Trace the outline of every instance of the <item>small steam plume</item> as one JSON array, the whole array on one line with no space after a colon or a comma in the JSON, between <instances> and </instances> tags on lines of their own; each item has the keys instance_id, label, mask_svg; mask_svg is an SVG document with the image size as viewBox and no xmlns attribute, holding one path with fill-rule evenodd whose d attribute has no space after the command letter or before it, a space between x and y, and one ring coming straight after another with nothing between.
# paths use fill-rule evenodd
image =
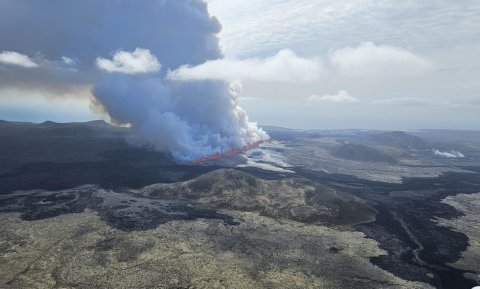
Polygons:
<instances>
[{"instance_id":1,"label":"small steam plume","mask_svg":"<svg viewBox=\"0 0 480 289\"><path fill-rule=\"evenodd\" d=\"M6 0L0 2L0 24L16 29L0 31L2 41L0 51L12 51L28 55L36 52L43 59L60 62L68 59L75 72L68 75L69 84L90 82L97 107L105 111L113 122L120 124L129 124L136 135L138 144L149 146L156 150L169 153L178 160L189 161L207 155L226 152L230 149L268 138L266 133L248 120L247 114L237 105L236 96L239 90L239 84L231 86L223 81L209 80L185 81L168 79L167 74L183 66L196 66L206 62L222 58L216 35L221 29L219 22L209 15L206 3L200 0L114 0L48 1ZM36 69L40 75L42 70Z\"/></svg>"}]
</instances>

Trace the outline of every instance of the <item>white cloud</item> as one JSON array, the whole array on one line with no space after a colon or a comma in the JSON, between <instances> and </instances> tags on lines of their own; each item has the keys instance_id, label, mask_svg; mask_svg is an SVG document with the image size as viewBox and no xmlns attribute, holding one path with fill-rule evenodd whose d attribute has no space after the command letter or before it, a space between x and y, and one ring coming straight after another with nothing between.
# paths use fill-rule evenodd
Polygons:
<instances>
[{"instance_id":1,"label":"white cloud","mask_svg":"<svg viewBox=\"0 0 480 289\"><path fill-rule=\"evenodd\" d=\"M387 77L402 77L417 76L424 73L432 68L432 63L427 59L399 47L384 45L376 45L371 42L363 42L357 47L347 47L332 51L327 59L329 64L326 72L320 57L306 58L299 56L293 51L289 49L282 50L273 56L264 59L252 58L240 60L227 58L209 61L197 66L182 66L168 74L168 79L179 80L246 80L290 82L294 83L318 81L327 72L331 75L338 73L345 76L382 78Z\"/></svg>"},{"instance_id":2,"label":"white cloud","mask_svg":"<svg viewBox=\"0 0 480 289\"><path fill-rule=\"evenodd\" d=\"M106 59L100 57L96 59L96 64L99 69L106 71L110 73L117 72L129 74L136 74L156 72L161 69L161 65L156 57L150 53L150 50L141 48L136 48L133 52L129 52L120 50L115 53L112 60Z\"/></svg>"},{"instance_id":3,"label":"white cloud","mask_svg":"<svg viewBox=\"0 0 480 289\"><path fill-rule=\"evenodd\" d=\"M63 63L67 65L74 65L75 63L75 61L71 58L64 56L62 57L61 58Z\"/></svg>"},{"instance_id":4,"label":"white cloud","mask_svg":"<svg viewBox=\"0 0 480 289\"><path fill-rule=\"evenodd\" d=\"M31 60L28 56L12 51L4 51L0 53L0 63L11 65L19 66L29 68L33 68L38 67L38 64Z\"/></svg>"},{"instance_id":5,"label":"white cloud","mask_svg":"<svg viewBox=\"0 0 480 289\"><path fill-rule=\"evenodd\" d=\"M356 97L350 95L347 91L343 90L340 90L337 94L329 95L327 94L322 96L318 95L310 95L307 99L311 101L327 102L342 103L354 103L359 101Z\"/></svg>"},{"instance_id":6,"label":"white cloud","mask_svg":"<svg viewBox=\"0 0 480 289\"><path fill-rule=\"evenodd\" d=\"M197 66L183 66L169 73L167 78L175 80L245 80L268 81L295 82L304 82L313 81L319 79L322 74L323 70L320 60L317 58L304 58L300 57L290 50L281 50L276 55L263 59L254 58L242 60L232 59L221 59L209 61Z\"/></svg>"},{"instance_id":7,"label":"white cloud","mask_svg":"<svg viewBox=\"0 0 480 289\"><path fill-rule=\"evenodd\" d=\"M331 43L338 38L338 34L331 29L341 27L342 36L344 23L349 24L352 19L357 19L357 14L363 17L379 5L378 1L371 0L357 1L349 0L343 1L321 0L259 0L207 0L211 13L219 18L223 28L219 35L225 52L229 56L248 56L268 51L274 51L294 45L295 50L312 48L311 53L319 48L319 39L329 39L324 43Z\"/></svg>"},{"instance_id":8,"label":"white cloud","mask_svg":"<svg viewBox=\"0 0 480 289\"><path fill-rule=\"evenodd\" d=\"M426 98L408 97L399 97L397 98L391 98L376 100L372 101L373 104L397 105L402 106L443 106L454 105L454 104L447 101L442 100L430 99Z\"/></svg>"},{"instance_id":9,"label":"white cloud","mask_svg":"<svg viewBox=\"0 0 480 289\"><path fill-rule=\"evenodd\" d=\"M330 62L333 66L341 75L356 76L373 76L377 77L390 76L419 76L432 68L432 64L430 60L399 47L384 45L376 45L371 42L363 42L357 47L347 47L336 50L330 55Z\"/></svg>"},{"instance_id":10,"label":"white cloud","mask_svg":"<svg viewBox=\"0 0 480 289\"><path fill-rule=\"evenodd\" d=\"M478 23L480 19L480 2L473 0L460 1L412 0L402 1L380 0L343 0L339 1L329 0L241 0L207 0L211 13L219 18L223 28L220 35L226 55L246 56L277 50L284 47L291 47L300 52L314 53L319 49L323 50L332 47L341 47L368 39L380 43L390 43L403 47L411 46L434 49L449 47L467 41L472 43L472 33L478 32Z\"/></svg>"},{"instance_id":11,"label":"white cloud","mask_svg":"<svg viewBox=\"0 0 480 289\"><path fill-rule=\"evenodd\" d=\"M435 149L431 150L433 151L434 155L436 155L449 158L463 158L465 157L464 154L458 151L451 150L450 152L445 151L445 152Z\"/></svg>"}]
</instances>

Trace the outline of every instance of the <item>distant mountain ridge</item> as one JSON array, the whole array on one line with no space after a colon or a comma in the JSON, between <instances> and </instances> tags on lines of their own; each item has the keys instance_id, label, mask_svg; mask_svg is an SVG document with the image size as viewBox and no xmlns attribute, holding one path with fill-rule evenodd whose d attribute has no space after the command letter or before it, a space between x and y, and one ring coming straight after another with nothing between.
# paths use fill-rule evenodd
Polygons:
<instances>
[{"instance_id":1,"label":"distant mountain ridge","mask_svg":"<svg viewBox=\"0 0 480 289\"><path fill-rule=\"evenodd\" d=\"M410 149L425 149L430 148L428 144L423 140L419 137L408 134L402 131L391 131L389 132L384 132L373 134L368 136L368 140L372 141L378 144L381 144L389 146Z\"/></svg>"},{"instance_id":2,"label":"distant mountain ridge","mask_svg":"<svg viewBox=\"0 0 480 289\"><path fill-rule=\"evenodd\" d=\"M396 159L388 154L381 151L364 145L356 144L345 144L340 147L336 149L332 152L333 155L344 159L356 161L382 162L395 163Z\"/></svg>"}]
</instances>

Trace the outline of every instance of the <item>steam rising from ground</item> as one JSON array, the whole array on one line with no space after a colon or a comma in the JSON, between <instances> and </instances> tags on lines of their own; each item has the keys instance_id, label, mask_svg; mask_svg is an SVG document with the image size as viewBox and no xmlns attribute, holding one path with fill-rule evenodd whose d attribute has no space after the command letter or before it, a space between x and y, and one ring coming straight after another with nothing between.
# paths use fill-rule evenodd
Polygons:
<instances>
[{"instance_id":1,"label":"steam rising from ground","mask_svg":"<svg viewBox=\"0 0 480 289\"><path fill-rule=\"evenodd\" d=\"M183 66L195 66L222 58L216 35L221 29L219 22L208 14L207 6L202 0L110 0L54 1L4 0L0 3L0 27L16 27L1 31L0 62L8 68L6 83L13 84L10 79L17 79L25 86L41 84L50 86L54 89L62 83L93 86L94 108L106 113L114 123L130 125L137 136L137 143L164 152L168 152L177 159L188 161L207 155L224 152L266 138L267 134L249 121L247 115L235 102L240 87L235 84L231 90L229 84L221 80L198 80L189 82L167 79L167 73ZM36 55L32 60L26 55ZM0 75L6 74L0 68ZM0 88L3 81L0 76Z\"/></svg>"},{"instance_id":2,"label":"steam rising from ground","mask_svg":"<svg viewBox=\"0 0 480 289\"><path fill-rule=\"evenodd\" d=\"M448 158L464 158L465 156L464 154L458 151L452 150L450 152L446 151L441 151L437 149L434 148L432 151L434 155L435 155Z\"/></svg>"}]
</instances>

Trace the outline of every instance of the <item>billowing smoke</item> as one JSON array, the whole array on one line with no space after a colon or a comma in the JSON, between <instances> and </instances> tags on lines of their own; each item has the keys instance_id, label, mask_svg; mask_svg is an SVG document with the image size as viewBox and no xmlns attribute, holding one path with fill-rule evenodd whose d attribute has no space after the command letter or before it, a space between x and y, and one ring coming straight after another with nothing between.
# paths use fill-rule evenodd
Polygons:
<instances>
[{"instance_id":1,"label":"billowing smoke","mask_svg":"<svg viewBox=\"0 0 480 289\"><path fill-rule=\"evenodd\" d=\"M169 152L176 158L182 160L191 160L216 153L222 153L235 147L240 147L267 137L265 133L254 124L249 122L246 114L237 104L234 89L230 90L227 84L223 82L201 82L177 83L165 80L157 74L136 75L116 74L110 74L103 77L95 87L94 92L97 99L108 112L113 121L122 124L130 124L138 136L140 143L150 145L156 150Z\"/></svg>"},{"instance_id":2,"label":"billowing smoke","mask_svg":"<svg viewBox=\"0 0 480 289\"><path fill-rule=\"evenodd\" d=\"M55 63L67 60L77 73L69 76L69 82L91 82L96 105L100 105L114 123L130 125L137 136L137 143L165 152L180 160L190 160L215 153L220 153L267 137L266 133L249 121L247 115L237 104L238 83L231 89L229 84L222 81L183 81L167 79L168 73L182 66L195 66L210 60L222 58L216 35L222 28L216 18L209 16L206 4L199 0L93 0L71 1L60 0L40 1L18 0L0 0L0 27L15 27L15 33L2 32L0 51L10 51L36 57L36 63L48 62ZM40 67L36 73L42 74Z\"/></svg>"}]
</instances>

